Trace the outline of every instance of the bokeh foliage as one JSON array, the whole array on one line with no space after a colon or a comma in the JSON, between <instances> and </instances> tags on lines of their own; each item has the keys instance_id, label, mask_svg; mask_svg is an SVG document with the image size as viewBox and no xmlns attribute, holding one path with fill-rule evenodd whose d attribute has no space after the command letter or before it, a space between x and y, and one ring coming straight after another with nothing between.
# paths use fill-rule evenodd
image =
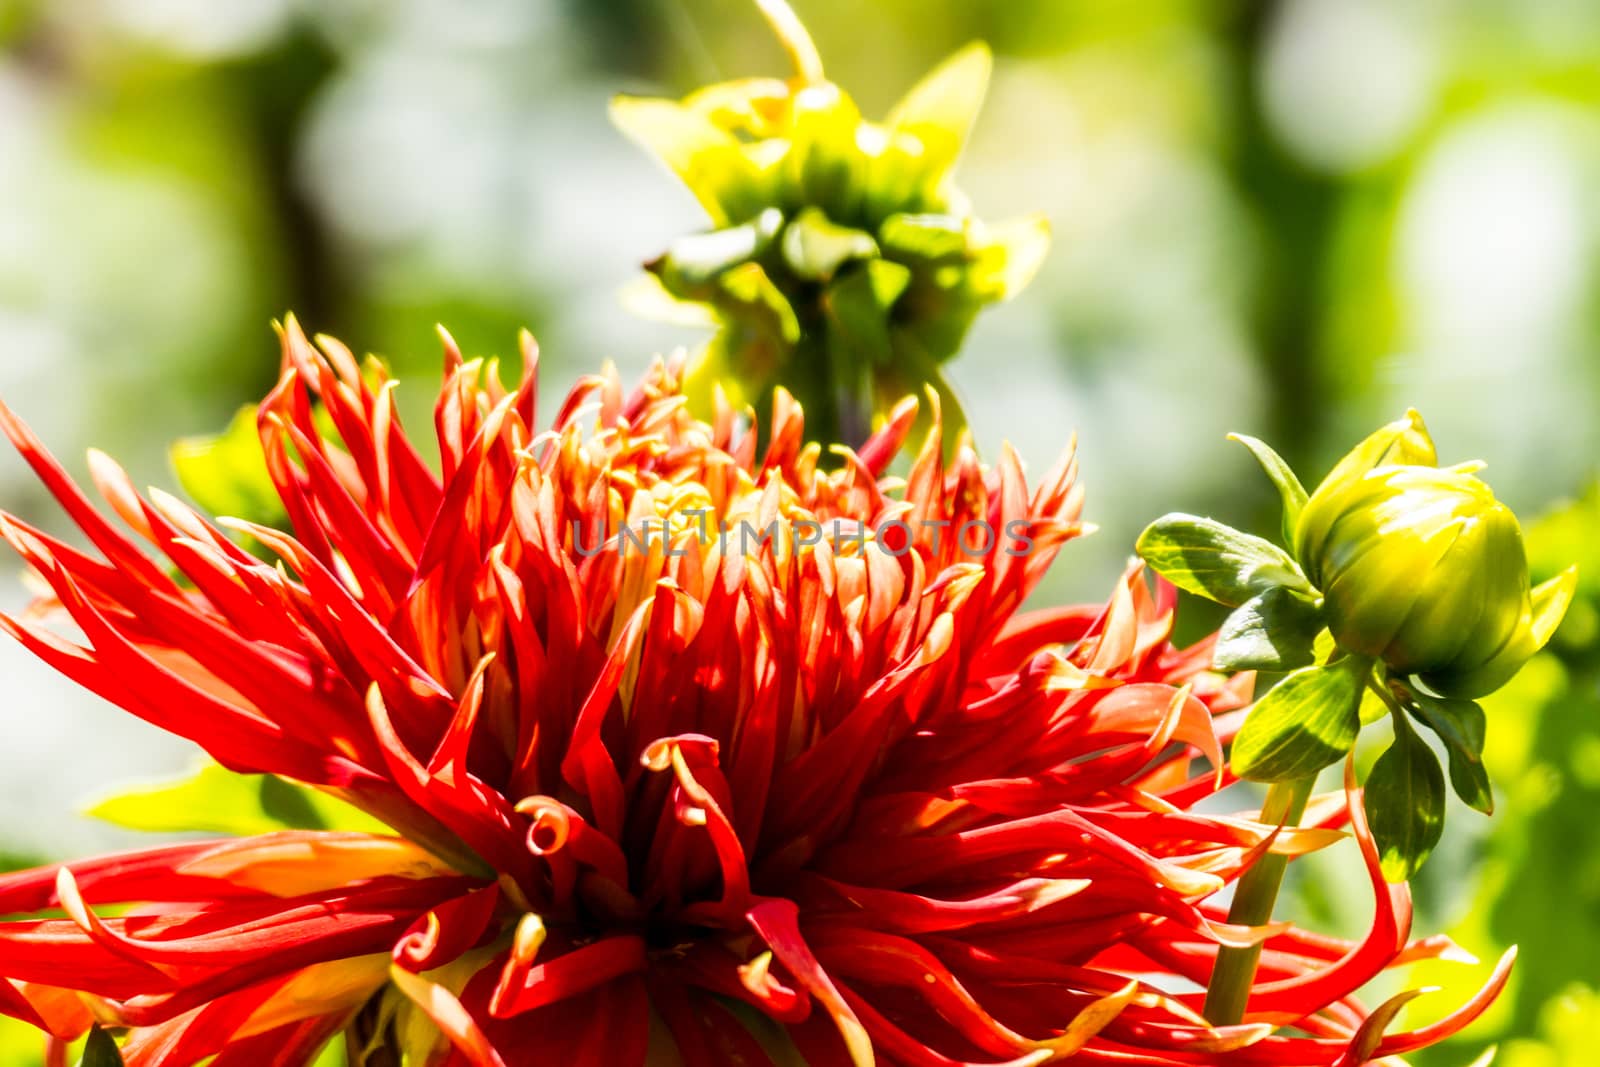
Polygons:
<instances>
[{"instance_id":1,"label":"bokeh foliage","mask_svg":"<svg viewBox=\"0 0 1600 1067\"><path fill-rule=\"evenodd\" d=\"M1600 561L1594 547L1600 492L1585 490L1600 454L1600 30L1600 7L1586 0L1144 0L795 0L837 80L874 116L943 57L980 38L997 56L992 88L959 177L985 215L1046 214L1054 249L1029 291L980 319L946 372L985 448L1009 437L1037 470L1077 427L1096 536L1071 551L1047 596L1100 597L1147 521L1170 509L1272 523L1277 503L1226 430L1268 438L1310 479L1366 428L1418 405L1450 454L1488 457L1495 487L1527 519L1576 496L1529 535L1537 567L1579 559L1586 585L1553 650L1492 703L1486 759L1500 792L1492 821L1461 810L1419 884L1419 928L1446 926L1483 958L1522 945L1515 985L1485 1024L1423 1063L1463 1064L1491 1040L1512 1067L1581 1064L1594 1046L1600 925L1600 661ZM0 391L67 457L91 443L130 459L136 478L174 488L166 447L175 437L218 432L275 374L271 321L292 306L306 323L385 353L410 375L435 371L432 324L446 322L466 353L514 355L515 328L528 324L542 339L550 391L608 356L637 369L650 354L705 335L637 320L620 311L616 292L673 239L704 227L700 209L607 124L605 103L615 91L677 98L705 82L783 70L786 60L747 0L0 0ZM109 842L80 819L53 819L111 779L176 772L191 756L128 733L103 764L76 749L81 730L117 729L91 705L11 660L0 758L0 848L15 864ZM0 464L0 505L44 518L18 464ZM1341 925L1338 887L1301 880L1296 908Z\"/></svg>"},{"instance_id":2,"label":"bokeh foliage","mask_svg":"<svg viewBox=\"0 0 1600 1067\"><path fill-rule=\"evenodd\" d=\"M1527 532L1535 579L1553 575L1562 560L1579 562L1580 592L1553 643L1508 688L1487 701L1491 726L1485 760L1501 791L1496 816L1470 858L1474 877L1466 884L1454 937L1483 956L1518 944L1522 960L1504 997L1469 1037L1417 1056L1419 1063L1444 1065L1467 1061L1463 1053L1497 1041L1504 1046L1497 1062L1515 1067L1554 1067L1584 1063L1596 1046L1600 983L1590 962L1600 957L1600 827L1593 815L1600 807L1600 645L1595 640L1600 611L1600 543L1592 534L1600 520L1600 484L1555 508ZM1424 977L1446 987L1446 995L1460 992L1461 977L1440 968Z\"/></svg>"}]
</instances>

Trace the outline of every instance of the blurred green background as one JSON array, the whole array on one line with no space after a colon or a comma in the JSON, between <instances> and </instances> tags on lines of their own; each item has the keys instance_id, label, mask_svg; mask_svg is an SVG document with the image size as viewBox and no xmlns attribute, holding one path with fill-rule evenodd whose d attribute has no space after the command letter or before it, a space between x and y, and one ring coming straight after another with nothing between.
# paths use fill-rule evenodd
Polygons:
<instances>
[{"instance_id":1,"label":"blurred green background","mask_svg":"<svg viewBox=\"0 0 1600 1067\"><path fill-rule=\"evenodd\" d=\"M1593 1064L1600 1038L1600 667L1596 667L1600 497L1588 493L1600 432L1600 5L1590 0L1298 0L1256 3L1083 0L796 0L835 78L877 115L937 59L972 38L988 39L999 57L992 93L959 177L983 216L1046 212L1056 244L1039 279L1018 301L984 316L951 372L986 451L1008 437L1038 472L1078 429L1095 537L1068 550L1046 595L1103 597L1146 521L1169 509L1268 523L1272 492L1227 430L1268 438L1310 479L1364 431L1415 404L1426 413L1445 459L1483 456L1496 489L1527 519L1559 509L1532 533L1537 569L1592 557L1584 596L1558 643L1496 701L1488 748L1501 806L1491 823L1462 808L1419 887L1419 930L1449 929L1486 960L1513 942L1524 948L1512 989L1478 1028L1417 1062L1464 1065L1493 1040L1513 1067ZM713 78L786 72L783 56L746 0L0 0L0 392L78 471L90 443L124 458L139 480L171 486L162 453L172 437L215 430L276 375L270 320L287 310L422 379L409 392L420 403L439 361L430 326L444 321L471 354L514 353L515 327L530 325L544 343L547 396L608 357L629 371L696 335L627 317L616 297L642 260L703 221L691 199L607 124L605 100L617 90L677 95ZM8 646L0 650L0 863L70 855L123 839L73 813L106 784L179 769L190 751L75 692ZM1370 906L1358 886L1327 863L1298 875L1296 913L1328 928L1359 925ZM39 521L54 521L19 461L0 461L0 505ZM1484 971L1430 974L1458 998ZM26 595L4 563L0 604L16 607Z\"/></svg>"}]
</instances>

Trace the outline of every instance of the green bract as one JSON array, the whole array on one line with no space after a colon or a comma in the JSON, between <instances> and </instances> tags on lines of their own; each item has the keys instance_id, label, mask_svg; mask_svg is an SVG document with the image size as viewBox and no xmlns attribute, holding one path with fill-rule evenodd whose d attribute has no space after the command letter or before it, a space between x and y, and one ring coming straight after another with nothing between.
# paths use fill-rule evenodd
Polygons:
<instances>
[{"instance_id":1,"label":"green bract","mask_svg":"<svg viewBox=\"0 0 1600 1067\"><path fill-rule=\"evenodd\" d=\"M1415 411L1358 444L1310 496L1296 528L1294 550L1309 580L1323 593L1326 624L1337 643L1348 651L1378 658L1397 676L1418 676L1430 689L1446 697L1473 699L1497 690L1550 638L1571 596L1575 575L1570 571L1532 591L1520 528L1514 515L1475 474L1478 464L1439 469L1425 426Z\"/></svg>"},{"instance_id":2,"label":"green bract","mask_svg":"<svg viewBox=\"0 0 1600 1067\"><path fill-rule=\"evenodd\" d=\"M781 385L799 399L819 439L856 443L903 398L931 386L939 395L945 428L957 433L964 420L942 373L982 306L1016 294L1032 278L1048 246L1048 225L1036 217L990 227L975 217L950 178L983 97L992 66L988 49L976 43L955 54L917 84L881 122L864 119L850 95L823 77L814 49L792 16L774 21L801 70L793 80L746 79L708 85L679 101L619 96L611 109L618 126L672 169L706 209L714 229L683 238L649 264L646 282L633 293L635 307L681 321L688 311L719 329L689 372L692 401L708 408L719 385L735 404L757 403Z\"/></svg>"}]
</instances>

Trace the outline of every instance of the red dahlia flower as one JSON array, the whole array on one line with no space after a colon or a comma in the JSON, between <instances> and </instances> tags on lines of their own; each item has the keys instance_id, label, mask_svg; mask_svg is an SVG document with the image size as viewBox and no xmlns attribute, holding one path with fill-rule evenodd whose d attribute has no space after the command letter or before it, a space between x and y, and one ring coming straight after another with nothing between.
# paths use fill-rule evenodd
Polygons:
<instances>
[{"instance_id":1,"label":"red dahlia flower","mask_svg":"<svg viewBox=\"0 0 1600 1067\"><path fill-rule=\"evenodd\" d=\"M1393 1004L1367 1014L1352 995L1383 968L1448 949L1441 939L1409 944L1406 890L1384 885L1350 790L1314 802L1308 830L1285 830L1194 809L1231 780L1221 759L1250 683L1208 673L1209 643L1182 652L1169 644L1174 594L1130 570L1105 607L1018 612L1058 547L1081 531L1071 457L1030 493L1011 451L986 470L965 447L945 466L936 428L901 479L884 475L914 417L909 402L864 447L825 470L794 405L780 393L768 447L729 409L707 425L685 413L677 365L656 366L632 395L610 373L583 381L539 434L532 373L514 393L452 349L436 420L443 475L435 475L399 429L390 383L329 340L315 351L292 322L284 332L284 376L261 408L261 442L295 534L249 528L283 563L267 566L170 496L139 497L111 460L92 457L95 485L135 538L100 516L25 428L6 413L3 428L96 549L88 554L7 516L3 536L49 585L80 633L64 638L29 618L3 620L11 634L66 675L146 720L197 742L230 770L281 775L348 800L393 828L394 836L309 831L175 845L0 877L0 914L61 910L66 916L0 923L0 1010L49 1031L56 1062L94 1020L121 1037L128 1065L303 1065L342 1034L354 1064L649 1065L1254 1064L1356 1064L1436 1040L1479 1011L1505 976L1449 1022L1384 1038ZM1295 854L1325 843L1348 820L1360 839L1378 903L1370 931L1352 944L1284 927L1228 927L1216 895L1267 850ZM1264 942L1263 962L1245 1023L1212 1030L1196 1012L1217 945Z\"/></svg>"}]
</instances>

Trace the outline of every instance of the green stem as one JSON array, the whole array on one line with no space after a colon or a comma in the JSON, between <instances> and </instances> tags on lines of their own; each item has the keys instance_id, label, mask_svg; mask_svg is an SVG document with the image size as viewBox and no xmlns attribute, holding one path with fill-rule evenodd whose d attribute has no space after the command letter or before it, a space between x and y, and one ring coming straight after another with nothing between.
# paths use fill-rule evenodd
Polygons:
<instances>
[{"instance_id":1,"label":"green stem","mask_svg":"<svg viewBox=\"0 0 1600 1067\"><path fill-rule=\"evenodd\" d=\"M1381 669L1377 674L1370 674L1367 678L1367 687L1382 700L1391 713L1403 721L1405 716L1404 710L1387 683L1384 673Z\"/></svg>"},{"instance_id":2,"label":"green stem","mask_svg":"<svg viewBox=\"0 0 1600 1067\"><path fill-rule=\"evenodd\" d=\"M1219 949L1204 1005L1204 1015L1213 1026L1236 1025L1244 1016L1262 950L1259 944L1244 948L1225 946ZM1287 856L1269 853L1260 857L1239 881L1228 917L1230 923L1245 926L1260 926L1270 921L1287 863ZM1261 821L1269 825L1297 826L1303 815L1317 776L1313 775L1304 778L1272 784L1264 802Z\"/></svg>"}]
</instances>

